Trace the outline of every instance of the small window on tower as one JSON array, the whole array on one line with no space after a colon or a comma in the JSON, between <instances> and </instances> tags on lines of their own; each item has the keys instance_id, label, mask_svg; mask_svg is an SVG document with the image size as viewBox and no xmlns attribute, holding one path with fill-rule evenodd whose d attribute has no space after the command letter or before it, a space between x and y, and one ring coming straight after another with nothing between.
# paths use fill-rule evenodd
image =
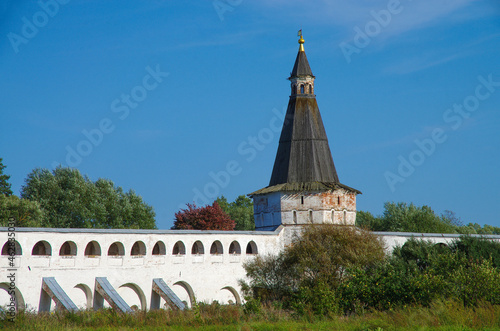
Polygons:
<instances>
[{"instance_id":1,"label":"small window on tower","mask_svg":"<svg viewBox=\"0 0 500 331\"><path fill-rule=\"evenodd\" d=\"M313 85L309 84L309 93L312 94L312 86Z\"/></svg>"},{"instance_id":2,"label":"small window on tower","mask_svg":"<svg viewBox=\"0 0 500 331\"><path fill-rule=\"evenodd\" d=\"M301 204L304 204L304 196L301 196Z\"/></svg>"},{"instance_id":3,"label":"small window on tower","mask_svg":"<svg viewBox=\"0 0 500 331\"><path fill-rule=\"evenodd\" d=\"M338 205L340 205L340 195L338 198Z\"/></svg>"},{"instance_id":4,"label":"small window on tower","mask_svg":"<svg viewBox=\"0 0 500 331\"><path fill-rule=\"evenodd\" d=\"M303 94L304 94L304 85L301 85L300 88L300 93Z\"/></svg>"}]
</instances>

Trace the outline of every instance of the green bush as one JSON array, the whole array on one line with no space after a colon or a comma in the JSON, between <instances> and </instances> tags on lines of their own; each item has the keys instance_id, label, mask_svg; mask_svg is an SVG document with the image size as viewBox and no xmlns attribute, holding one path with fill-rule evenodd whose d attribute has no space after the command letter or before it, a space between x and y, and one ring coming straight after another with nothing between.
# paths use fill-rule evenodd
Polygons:
<instances>
[{"instance_id":1,"label":"green bush","mask_svg":"<svg viewBox=\"0 0 500 331\"><path fill-rule=\"evenodd\" d=\"M367 309L385 310L414 305L422 305L427 307L437 300L458 300L465 306L477 306L480 302L485 301L495 304L500 303L500 269L493 265L491 257L486 258L478 253L483 251L473 247L483 247L492 244L478 243L476 239L472 241L475 245L470 245L470 238L464 237L452 244L452 249L445 246L414 239L409 240L401 247L395 247L392 256L373 267L367 268L353 268L348 270L348 276L340 288L342 307L346 313L361 313Z\"/></svg>"},{"instance_id":2,"label":"green bush","mask_svg":"<svg viewBox=\"0 0 500 331\"><path fill-rule=\"evenodd\" d=\"M242 288L246 293L265 302L276 301L281 301L284 307L292 309L302 315L310 313L321 315L339 312L340 306L339 288L348 276L346 272L349 268L366 268L384 260L384 250L382 240L368 231L348 226L317 225L306 228L300 237L295 238L294 243L275 256L267 256L259 257L244 265L250 283L242 282Z\"/></svg>"}]
</instances>

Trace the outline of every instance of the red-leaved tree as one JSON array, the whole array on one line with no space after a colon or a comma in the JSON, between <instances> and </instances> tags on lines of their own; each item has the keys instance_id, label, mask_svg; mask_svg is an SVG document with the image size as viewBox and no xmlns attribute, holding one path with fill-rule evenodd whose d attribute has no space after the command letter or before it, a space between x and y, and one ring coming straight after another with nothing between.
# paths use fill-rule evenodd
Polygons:
<instances>
[{"instance_id":1,"label":"red-leaved tree","mask_svg":"<svg viewBox=\"0 0 500 331\"><path fill-rule=\"evenodd\" d=\"M204 207L198 207L194 204L187 204L188 209L183 209L175 214L175 219L173 229L202 230L234 230L235 226L235 222L230 217L230 216L223 211L217 202L214 202L212 206L208 205Z\"/></svg>"}]
</instances>

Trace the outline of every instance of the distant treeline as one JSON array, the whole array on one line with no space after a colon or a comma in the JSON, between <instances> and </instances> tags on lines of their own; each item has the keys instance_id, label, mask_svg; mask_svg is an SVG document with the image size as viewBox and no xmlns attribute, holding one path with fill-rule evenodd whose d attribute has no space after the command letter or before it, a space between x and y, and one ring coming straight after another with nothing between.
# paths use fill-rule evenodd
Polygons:
<instances>
[{"instance_id":1,"label":"distant treeline","mask_svg":"<svg viewBox=\"0 0 500 331\"><path fill-rule=\"evenodd\" d=\"M417 207L412 203L409 204L403 203L386 202L384 205L384 213L380 216L373 216L370 212L358 211L356 218L356 225L374 231L407 232L432 233L478 234L500 234L500 227L496 227L488 225L482 226L476 223L469 223L465 226L462 222L452 211L446 211L440 216L436 215L434 211L428 206Z\"/></svg>"}]
</instances>

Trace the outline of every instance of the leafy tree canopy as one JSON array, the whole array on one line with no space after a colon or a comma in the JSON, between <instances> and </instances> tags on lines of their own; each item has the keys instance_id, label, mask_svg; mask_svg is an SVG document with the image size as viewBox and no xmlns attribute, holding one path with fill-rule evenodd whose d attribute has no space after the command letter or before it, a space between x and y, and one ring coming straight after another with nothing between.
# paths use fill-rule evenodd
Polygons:
<instances>
[{"instance_id":1,"label":"leafy tree canopy","mask_svg":"<svg viewBox=\"0 0 500 331\"><path fill-rule=\"evenodd\" d=\"M356 225L367 228L373 231L409 232L432 233L448 233L471 234L500 234L500 227L495 227L488 225L481 226L476 223L470 223L467 225L463 225L460 219L456 216L454 212L446 210L441 216L436 215L434 211L428 206L417 207L413 204L386 202L384 205L384 212L382 216L373 216L370 212L358 211L356 218Z\"/></svg>"},{"instance_id":2,"label":"leafy tree canopy","mask_svg":"<svg viewBox=\"0 0 500 331\"><path fill-rule=\"evenodd\" d=\"M384 211L383 215L379 217L375 217L369 213L361 212L357 215L357 225L361 226L365 226L374 231L414 232L443 233L457 233L457 227L450 222L447 218L437 216L431 208L427 206L418 207L413 204L386 202L384 205Z\"/></svg>"},{"instance_id":3,"label":"leafy tree canopy","mask_svg":"<svg viewBox=\"0 0 500 331\"><path fill-rule=\"evenodd\" d=\"M287 306L291 308L298 304L310 305L320 310L336 305L337 296L335 292L346 276L345 271L349 268L357 267L364 268L382 261L384 257L384 247L381 239L366 230L348 226L317 225L305 228L301 235L295 238L294 243L276 255L258 256L253 260L243 264L250 283L240 282L243 290L248 294L252 294L265 300L275 300L282 301Z\"/></svg>"},{"instance_id":4,"label":"leafy tree canopy","mask_svg":"<svg viewBox=\"0 0 500 331\"><path fill-rule=\"evenodd\" d=\"M13 193L11 189L11 184L8 182L10 178L10 175L3 174L3 170L7 167L3 164L3 160L4 159L0 158L0 195L11 196Z\"/></svg>"},{"instance_id":5,"label":"leafy tree canopy","mask_svg":"<svg viewBox=\"0 0 500 331\"><path fill-rule=\"evenodd\" d=\"M175 220L172 229L177 230L181 229L192 230L234 230L235 226L235 222L231 219L229 215L224 212L217 202L214 202L210 207L210 205L203 207L198 207L194 204L187 204L188 209L183 209L175 214Z\"/></svg>"},{"instance_id":6,"label":"leafy tree canopy","mask_svg":"<svg viewBox=\"0 0 500 331\"><path fill-rule=\"evenodd\" d=\"M24 199L21 199L14 195L7 196L0 194L0 226L8 226L9 218L14 218L16 227L39 227L43 225L44 213L38 202Z\"/></svg>"},{"instance_id":7,"label":"leafy tree canopy","mask_svg":"<svg viewBox=\"0 0 500 331\"><path fill-rule=\"evenodd\" d=\"M255 230L253 203L251 199L244 195L240 195L233 202L229 203L223 195L215 200L219 204L223 211L229 215L231 219L235 221L235 230L245 230L250 231Z\"/></svg>"},{"instance_id":8,"label":"leafy tree canopy","mask_svg":"<svg viewBox=\"0 0 500 331\"><path fill-rule=\"evenodd\" d=\"M75 169L58 167L51 172L46 169L35 168L27 177L21 191L21 197L38 203L44 214L43 220L40 226L45 227L76 228L117 228L156 229L155 218L155 213L152 207L148 205L133 191L123 192L122 187L116 187L112 181L105 179L98 179L95 183Z\"/></svg>"}]
</instances>

